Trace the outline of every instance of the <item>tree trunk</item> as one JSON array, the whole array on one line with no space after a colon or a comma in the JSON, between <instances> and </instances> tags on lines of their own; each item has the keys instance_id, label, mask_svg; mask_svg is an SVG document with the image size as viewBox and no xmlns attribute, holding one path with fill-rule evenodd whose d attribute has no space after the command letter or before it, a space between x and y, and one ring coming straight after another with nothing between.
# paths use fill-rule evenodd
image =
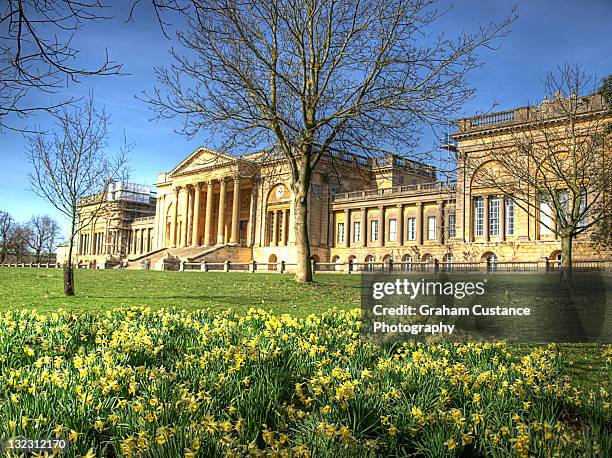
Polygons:
<instances>
[{"instance_id":1,"label":"tree trunk","mask_svg":"<svg viewBox=\"0 0 612 458\"><path fill-rule=\"evenodd\" d=\"M562 235L561 238L562 255L561 264L562 271L561 278L561 283L566 286L569 287L573 286L572 259L572 247L573 237L570 235Z\"/></svg>"},{"instance_id":2,"label":"tree trunk","mask_svg":"<svg viewBox=\"0 0 612 458\"><path fill-rule=\"evenodd\" d=\"M72 256L74 241L72 235L69 239L68 261L64 265L64 292L65 296L75 296L74 283L74 273L72 263ZM74 223L73 225L73 229L70 233L74 233Z\"/></svg>"},{"instance_id":3,"label":"tree trunk","mask_svg":"<svg viewBox=\"0 0 612 458\"><path fill-rule=\"evenodd\" d=\"M307 191L304 191L305 186L299 185L294 188L299 188L296 193L294 189L295 225L295 230L297 254L297 261L295 281L305 283L313 281L313 276L310 259L310 247L308 231L308 226Z\"/></svg>"}]
</instances>

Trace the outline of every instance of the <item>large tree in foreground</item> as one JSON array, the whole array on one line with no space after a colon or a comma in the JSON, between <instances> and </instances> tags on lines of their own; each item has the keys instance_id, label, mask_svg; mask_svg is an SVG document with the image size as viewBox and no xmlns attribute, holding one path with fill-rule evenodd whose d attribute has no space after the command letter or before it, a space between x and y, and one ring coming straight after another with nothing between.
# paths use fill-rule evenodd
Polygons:
<instances>
[{"instance_id":1,"label":"large tree in foreground","mask_svg":"<svg viewBox=\"0 0 612 458\"><path fill-rule=\"evenodd\" d=\"M295 211L295 226L298 260L296 280L303 282L312 281L307 221L307 197L313 173L322 157L329 155L331 149L382 153L389 150L404 151L413 147L418 126L442 124L474 92L466 85L466 74L478 65L474 53L480 48L495 46L497 38L506 34L515 12L498 24L491 24L473 33L463 33L457 38L431 37L431 27L440 16L431 0L246 0L192 0L192 13L178 39L187 52L183 55L174 50L175 65L156 70L162 88L145 98L161 117L184 116L184 135L193 136L204 129L222 139L221 149L242 153L251 148L278 148L288 163Z\"/></svg>"},{"instance_id":2,"label":"large tree in foreground","mask_svg":"<svg viewBox=\"0 0 612 458\"><path fill-rule=\"evenodd\" d=\"M470 154L465 166L475 174L475 185L491 189L513 199L514 203L550 232L560 237L562 252L562 281L568 285L572 285L572 247L576 237L609 220L612 177L612 163L610 126L612 122L612 114L605 98L596 93L598 83L578 65L564 64L545 78L544 87L547 96L542 103L518 114L515 120L526 124L497 137L496 141L483 140L482 154ZM488 162L488 166L482 167L483 162Z\"/></svg>"},{"instance_id":3,"label":"large tree in foreground","mask_svg":"<svg viewBox=\"0 0 612 458\"><path fill-rule=\"evenodd\" d=\"M30 175L30 184L32 191L46 200L68 218L68 257L64 269L64 291L66 295L74 295L74 279L72 262L75 240L79 228L94 224L96 218L108 203L106 190L109 184L126 178L126 155L124 149L114 157L107 152L108 126L109 119L105 113L96 109L92 96L82 106L64 107L57 113L57 124L50 133L33 135L29 138L28 157L32 167ZM79 221L78 207L87 198L88 213Z\"/></svg>"}]
</instances>

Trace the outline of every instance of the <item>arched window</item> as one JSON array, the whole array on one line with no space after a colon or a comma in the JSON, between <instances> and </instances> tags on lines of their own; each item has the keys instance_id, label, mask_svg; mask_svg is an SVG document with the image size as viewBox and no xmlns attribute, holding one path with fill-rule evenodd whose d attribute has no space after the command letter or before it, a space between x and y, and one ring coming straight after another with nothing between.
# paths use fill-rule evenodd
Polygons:
<instances>
[{"instance_id":1,"label":"arched window","mask_svg":"<svg viewBox=\"0 0 612 458\"><path fill-rule=\"evenodd\" d=\"M427 253L422 256L421 259L422 265L421 263L420 268L419 270L424 271L434 270L433 269L434 261L432 255Z\"/></svg>"},{"instance_id":2,"label":"arched window","mask_svg":"<svg viewBox=\"0 0 612 458\"><path fill-rule=\"evenodd\" d=\"M445 271L450 272L454 271L453 260L453 255L450 253L445 253L442 260L443 261L442 266L442 270Z\"/></svg>"},{"instance_id":3,"label":"arched window","mask_svg":"<svg viewBox=\"0 0 612 458\"><path fill-rule=\"evenodd\" d=\"M340 256L336 255L332 257L331 261L334 265L333 270L340 271L341 269Z\"/></svg>"},{"instance_id":4,"label":"arched window","mask_svg":"<svg viewBox=\"0 0 612 458\"><path fill-rule=\"evenodd\" d=\"M412 256L408 254L404 254L402 258L402 267L404 271L412 271L413 269L412 260Z\"/></svg>"},{"instance_id":5,"label":"arched window","mask_svg":"<svg viewBox=\"0 0 612 458\"><path fill-rule=\"evenodd\" d=\"M374 271L374 256L372 255L367 255L364 260L365 266L365 270L368 271Z\"/></svg>"},{"instance_id":6,"label":"arched window","mask_svg":"<svg viewBox=\"0 0 612 458\"><path fill-rule=\"evenodd\" d=\"M490 271L496 271L497 267L497 263L498 259L495 253L491 252L486 252L481 256L481 261L486 262L487 264L487 269Z\"/></svg>"},{"instance_id":7,"label":"arched window","mask_svg":"<svg viewBox=\"0 0 612 458\"><path fill-rule=\"evenodd\" d=\"M276 271L277 269L277 257L275 254L271 254L273 255L270 255L268 263L268 270L271 271Z\"/></svg>"},{"instance_id":8,"label":"arched window","mask_svg":"<svg viewBox=\"0 0 612 458\"><path fill-rule=\"evenodd\" d=\"M552 263L553 269L557 270L561 268L562 262L562 252L559 250L554 250L549 257L549 261Z\"/></svg>"}]
</instances>

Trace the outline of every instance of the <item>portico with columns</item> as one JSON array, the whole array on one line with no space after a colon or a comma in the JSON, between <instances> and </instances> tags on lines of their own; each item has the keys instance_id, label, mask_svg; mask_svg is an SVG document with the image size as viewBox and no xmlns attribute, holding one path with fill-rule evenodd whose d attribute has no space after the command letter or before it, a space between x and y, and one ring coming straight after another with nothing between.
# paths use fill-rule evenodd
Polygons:
<instances>
[{"instance_id":1,"label":"portico with columns","mask_svg":"<svg viewBox=\"0 0 612 458\"><path fill-rule=\"evenodd\" d=\"M256 185L256 177L251 166L241 159L203 149L199 149L169 173L161 174L157 185L158 197L155 227L155 246L157 250L169 248L179 249L200 247L205 248L224 245L248 247L253 245L253 239L250 235L255 223L254 207L250 204L255 201Z\"/></svg>"}]
</instances>

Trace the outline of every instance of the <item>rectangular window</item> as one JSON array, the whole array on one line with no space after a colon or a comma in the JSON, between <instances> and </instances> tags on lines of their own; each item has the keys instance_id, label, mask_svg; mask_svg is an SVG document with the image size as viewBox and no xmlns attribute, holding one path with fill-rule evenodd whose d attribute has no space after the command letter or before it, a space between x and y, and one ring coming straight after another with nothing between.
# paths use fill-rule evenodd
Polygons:
<instances>
[{"instance_id":1,"label":"rectangular window","mask_svg":"<svg viewBox=\"0 0 612 458\"><path fill-rule=\"evenodd\" d=\"M414 217L410 217L407 221L407 232L408 240L415 240L416 238L416 220Z\"/></svg>"},{"instance_id":2,"label":"rectangular window","mask_svg":"<svg viewBox=\"0 0 612 458\"><path fill-rule=\"evenodd\" d=\"M353 224L353 241L356 242L361 242L361 222L356 220Z\"/></svg>"},{"instance_id":3,"label":"rectangular window","mask_svg":"<svg viewBox=\"0 0 612 458\"><path fill-rule=\"evenodd\" d=\"M475 197L474 200L474 234L476 237L483 236L484 212L484 201L483 197Z\"/></svg>"},{"instance_id":4,"label":"rectangular window","mask_svg":"<svg viewBox=\"0 0 612 458\"><path fill-rule=\"evenodd\" d=\"M506 235L510 236L514 236L514 202L511 197L507 197L505 203L505 226L506 224L505 231Z\"/></svg>"},{"instance_id":5,"label":"rectangular window","mask_svg":"<svg viewBox=\"0 0 612 458\"><path fill-rule=\"evenodd\" d=\"M436 216L429 216L427 220L428 232L428 240L435 240L436 238Z\"/></svg>"},{"instance_id":6,"label":"rectangular window","mask_svg":"<svg viewBox=\"0 0 612 458\"><path fill-rule=\"evenodd\" d=\"M552 211L549 203L545 201L543 196L540 196L539 208L540 226L540 235L545 235L552 234L554 225L553 222Z\"/></svg>"},{"instance_id":7,"label":"rectangular window","mask_svg":"<svg viewBox=\"0 0 612 458\"><path fill-rule=\"evenodd\" d=\"M389 222L389 241L396 241L397 239L397 220L395 219L390 219Z\"/></svg>"},{"instance_id":8,"label":"rectangular window","mask_svg":"<svg viewBox=\"0 0 612 458\"><path fill-rule=\"evenodd\" d=\"M450 213L448 218L448 222L449 226L448 231L449 238L455 238L456 234L456 217L455 213Z\"/></svg>"},{"instance_id":9,"label":"rectangular window","mask_svg":"<svg viewBox=\"0 0 612 458\"><path fill-rule=\"evenodd\" d=\"M500 199L497 197L492 197L489 202L489 235L494 236L498 236L500 232L499 231L499 221Z\"/></svg>"},{"instance_id":10,"label":"rectangular window","mask_svg":"<svg viewBox=\"0 0 612 458\"><path fill-rule=\"evenodd\" d=\"M338 223L337 226L337 243L344 243L345 236L344 229L344 223Z\"/></svg>"},{"instance_id":11,"label":"rectangular window","mask_svg":"<svg viewBox=\"0 0 612 458\"><path fill-rule=\"evenodd\" d=\"M372 220L371 223L371 241L375 242L378 241L379 237L379 233L378 228L379 230L378 220Z\"/></svg>"},{"instance_id":12,"label":"rectangular window","mask_svg":"<svg viewBox=\"0 0 612 458\"><path fill-rule=\"evenodd\" d=\"M284 240L284 229L285 225L284 223L283 212L278 213L278 230L277 234L278 240L275 242L280 242Z\"/></svg>"}]
</instances>

